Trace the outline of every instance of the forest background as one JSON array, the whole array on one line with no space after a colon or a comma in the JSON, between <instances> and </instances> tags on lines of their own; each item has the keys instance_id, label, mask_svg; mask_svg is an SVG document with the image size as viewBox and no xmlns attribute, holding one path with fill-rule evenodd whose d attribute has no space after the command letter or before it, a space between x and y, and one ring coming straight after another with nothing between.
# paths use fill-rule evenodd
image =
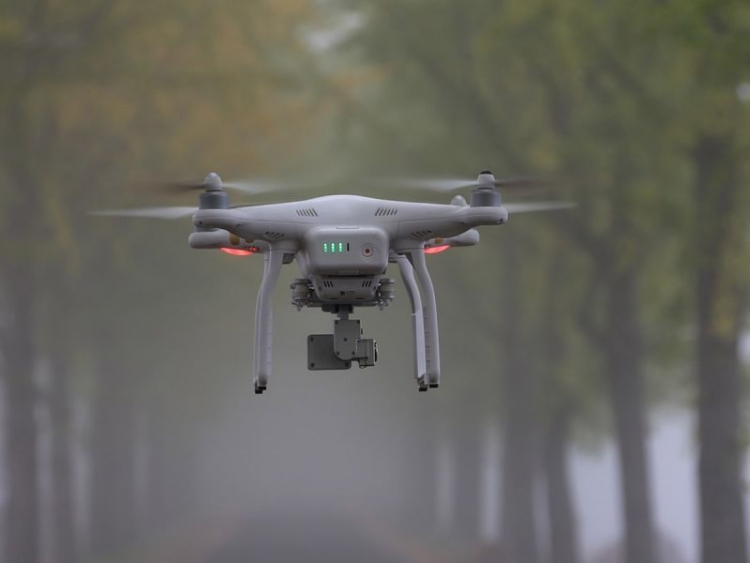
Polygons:
<instances>
[{"instance_id":1,"label":"forest background","mask_svg":"<svg viewBox=\"0 0 750 563\"><path fill-rule=\"evenodd\" d=\"M0 9L0 371L3 398L2 563L137 561L252 561L263 540L283 533L288 544L316 521L333 562L344 540L333 529L363 528L373 550L389 549L398 560L538 562L747 562L745 371L743 356L749 279L750 5L738 0L627 1L481 0L340 1L336 0L154 0L144 4L117 0L5 0ZM498 176L528 175L545 180L543 197L576 201L575 211L513 217L506 227L482 230L482 244L430 258L439 300L444 380L441 390L418 395L410 377L412 350L404 292L388 311L363 313L365 331L379 340L382 358L376 369L354 373L307 373L303 339L331 321L318 312L292 310L284 285L297 276L288 268L275 297L275 372L267 396L251 397L251 318L261 270L258 257L242 259L188 249L189 220L162 223L91 216L96 209L194 203L190 198L168 200L142 188L149 182L221 174L226 178L327 178L329 191L377 194L367 180L380 176L470 177L489 166ZM658 521L652 432L666 412L679 413L688 439L695 536L663 533L677 513ZM581 496L602 500L600 510L618 513L615 537L580 540L597 519L581 520ZM614 450L613 490L582 482L573 459L600 457ZM540 194L506 193L509 202ZM313 543L300 539L299 558Z\"/></svg>"}]
</instances>

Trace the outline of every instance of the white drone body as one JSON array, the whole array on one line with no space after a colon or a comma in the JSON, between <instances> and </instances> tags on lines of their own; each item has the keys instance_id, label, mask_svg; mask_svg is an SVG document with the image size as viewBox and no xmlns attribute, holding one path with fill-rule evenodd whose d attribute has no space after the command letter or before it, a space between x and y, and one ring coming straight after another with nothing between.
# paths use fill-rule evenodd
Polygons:
<instances>
[{"instance_id":1,"label":"white drone body","mask_svg":"<svg viewBox=\"0 0 750 563\"><path fill-rule=\"evenodd\" d=\"M301 276L292 283L292 302L297 308L318 307L337 316L332 334L309 335L308 340L308 368L312 370L349 369L355 360L361 368L376 365L377 347L375 340L363 338L359 320L349 318L355 307L370 306L386 307L394 298L394 280L385 276L389 263L397 264L410 301L415 352L414 375L420 391L438 387L440 382L440 358L436 298L424 254L455 246L470 246L480 241L475 227L505 224L510 212L557 209L571 206L563 203L502 204L496 187L499 183L488 170L479 175L469 204L459 195L448 205L385 200L351 195L333 195L292 202L230 208L224 185L216 174L210 174L201 186L206 190L199 196L199 209L142 210L107 213L147 216L175 217L191 213L195 231L189 237L190 247L201 249L222 249L231 253L263 253L264 271L256 303L254 345L254 390L259 394L266 390L272 367L272 297L282 266L296 260Z\"/></svg>"}]
</instances>

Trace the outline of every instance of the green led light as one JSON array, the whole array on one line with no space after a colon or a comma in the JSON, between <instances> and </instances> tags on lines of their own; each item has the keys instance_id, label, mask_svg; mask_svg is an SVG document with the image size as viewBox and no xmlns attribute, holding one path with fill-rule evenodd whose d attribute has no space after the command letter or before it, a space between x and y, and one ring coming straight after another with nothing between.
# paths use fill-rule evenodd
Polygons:
<instances>
[{"instance_id":1,"label":"green led light","mask_svg":"<svg viewBox=\"0 0 750 563\"><path fill-rule=\"evenodd\" d=\"M323 253L343 253L349 251L349 243L339 242L323 242Z\"/></svg>"}]
</instances>

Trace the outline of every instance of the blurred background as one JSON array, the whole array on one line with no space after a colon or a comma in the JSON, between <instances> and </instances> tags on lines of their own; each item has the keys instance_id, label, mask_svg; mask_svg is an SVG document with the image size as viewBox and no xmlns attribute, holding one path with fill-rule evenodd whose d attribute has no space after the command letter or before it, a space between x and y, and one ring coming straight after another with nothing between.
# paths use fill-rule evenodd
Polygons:
<instances>
[{"instance_id":1,"label":"blurred background","mask_svg":"<svg viewBox=\"0 0 750 563\"><path fill-rule=\"evenodd\" d=\"M747 563L746 375L750 352L746 318L750 284L750 4L743 0L380 0L376 2L333 0L4 0L0 6L0 434L1 563L224 563L257 562ZM378 175L473 176L486 167L501 176L529 175L546 180L545 198L575 200L573 211L514 216L506 227L482 230L482 244L429 257L440 317L443 382L439 390L418 395L411 374L413 357L408 300L398 280L398 299L386 311L360 311L366 336L379 341L381 358L375 369L308 373L305 342L308 333L330 332L331 315L291 307L287 285L297 276L296 265L285 269L275 295L274 373L265 396L252 395L253 314L263 259L189 250L190 220L156 221L91 216L93 210L154 205L195 205L195 197L165 197L143 188L151 181L203 178L210 170L231 178L332 178L328 192L379 194L360 181ZM537 197L538 193L507 193L508 201ZM284 199L273 193L248 203Z\"/></svg>"}]
</instances>

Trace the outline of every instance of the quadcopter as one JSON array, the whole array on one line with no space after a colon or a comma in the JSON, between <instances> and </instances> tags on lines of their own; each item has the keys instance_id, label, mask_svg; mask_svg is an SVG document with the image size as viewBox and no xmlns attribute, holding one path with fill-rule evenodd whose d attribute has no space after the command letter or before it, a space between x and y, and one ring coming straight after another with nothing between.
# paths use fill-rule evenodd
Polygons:
<instances>
[{"instance_id":1,"label":"quadcopter","mask_svg":"<svg viewBox=\"0 0 750 563\"><path fill-rule=\"evenodd\" d=\"M272 297L283 265L298 262L300 276L291 283L291 302L299 310L305 307L318 308L335 316L332 333L309 335L307 339L307 366L309 370L346 370L356 362L360 368L373 367L379 356L375 339L364 338L360 320L350 318L356 307L387 307L394 299L395 281L386 275L387 265L396 263L410 302L414 350L414 375L420 392L440 385L440 357L436 297L425 256L454 247L472 246L480 241L476 227L505 224L512 213L564 209L574 205L566 202L532 202L503 204L498 188L523 183L525 179L498 179L487 169L474 180L440 180L411 182L411 187L427 187L445 190L471 188L470 199L457 195L447 204L387 200L355 195L330 195L282 203L231 206L226 187L255 193L269 190L252 184L224 183L216 173L210 173L202 183L180 184L180 188L201 190L197 207L172 207L105 211L98 214L173 219L191 215L194 228L188 239L190 247L197 249L219 249L233 255L261 254L264 259L263 277L257 296L254 339L254 392L261 395L266 389L272 369Z\"/></svg>"}]
</instances>

